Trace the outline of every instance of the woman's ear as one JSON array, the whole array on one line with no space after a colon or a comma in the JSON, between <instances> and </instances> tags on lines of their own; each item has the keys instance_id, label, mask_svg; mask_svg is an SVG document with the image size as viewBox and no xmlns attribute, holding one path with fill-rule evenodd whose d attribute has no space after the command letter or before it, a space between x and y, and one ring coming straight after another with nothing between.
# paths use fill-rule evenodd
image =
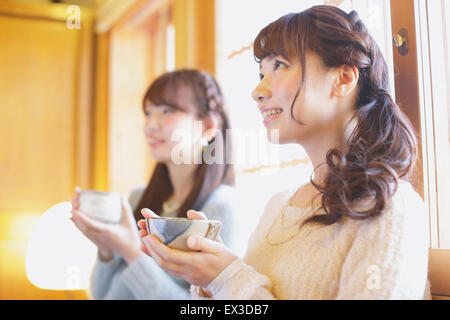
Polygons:
<instances>
[{"instance_id":1,"label":"woman's ear","mask_svg":"<svg viewBox=\"0 0 450 320\"><path fill-rule=\"evenodd\" d=\"M216 135L219 129L219 120L218 118L215 114L211 113L209 115L204 118L203 119L203 128L202 137L206 139L207 141L211 141Z\"/></svg>"},{"instance_id":2,"label":"woman's ear","mask_svg":"<svg viewBox=\"0 0 450 320\"><path fill-rule=\"evenodd\" d=\"M359 72L358 68L354 66L343 65L338 68L336 74L336 78L333 90L333 94L338 97L344 97L350 94L354 90L357 85L359 78Z\"/></svg>"}]
</instances>

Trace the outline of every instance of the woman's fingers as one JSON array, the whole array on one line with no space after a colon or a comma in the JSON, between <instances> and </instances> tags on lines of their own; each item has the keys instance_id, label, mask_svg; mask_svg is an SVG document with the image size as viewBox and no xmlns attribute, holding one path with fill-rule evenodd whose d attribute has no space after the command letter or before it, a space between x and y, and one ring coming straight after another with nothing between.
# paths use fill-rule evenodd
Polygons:
<instances>
[{"instance_id":1,"label":"woman's fingers","mask_svg":"<svg viewBox=\"0 0 450 320\"><path fill-rule=\"evenodd\" d=\"M153 247L153 244L152 244L149 236L147 236L142 239L143 240L144 246L149 256L151 256L155 261L158 265L162 267L164 259L157 253Z\"/></svg>"},{"instance_id":2,"label":"woman's fingers","mask_svg":"<svg viewBox=\"0 0 450 320\"><path fill-rule=\"evenodd\" d=\"M147 208L143 208L141 211L142 215L146 218L159 218L159 216L151 210Z\"/></svg>"},{"instance_id":3,"label":"woman's fingers","mask_svg":"<svg viewBox=\"0 0 450 320\"><path fill-rule=\"evenodd\" d=\"M140 248L142 252L143 252L149 256L151 256L151 255L145 244L142 244Z\"/></svg>"},{"instance_id":4,"label":"woman's fingers","mask_svg":"<svg viewBox=\"0 0 450 320\"><path fill-rule=\"evenodd\" d=\"M143 241L147 250L148 251L150 256L156 261L158 265L166 271L174 275L179 276L183 275L184 273L184 269L185 269L184 265L175 263L173 261L169 260L164 256L160 255L160 251L156 250L154 244L150 244L150 243L153 239L150 238L152 237L144 237Z\"/></svg>"},{"instance_id":5,"label":"woman's fingers","mask_svg":"<svg viewBox=\"0 0 450 320\"><path fill-rule=\"evenodd\" d=\"M130 216L133 216L133 211L130 204L127 199L128 199L126 194L125 194L121 196L122 210L124 212Z\"/></svg>"},{"instance_id":6,"label":"woman's fingers","mask_svg":"<svg viewBox=\"0 0 450 320\"><path fill-rule=\"evenodd\" d=\"M138 231L139 236L142 238L148 235L147 231L146 230L142 230L142 229Z\"/></svg>"},{"instance_id":7,"label":"woman's fingers","mask_svg":"<svg viewBox=\"0 0 450 320\"><path fill-rule=\"evenodd\" d=\"M79 214L76 212L72 211L72 213L73 215L71 219L75 225L88 239L92 240L96 239L97 241L98 239L99 232L95 231L96 230L91 229L79 218Z\"/></svg>"},{"instance_id":8,"label":"woman's fingers","mask_svg":"<svg viewBox=\"0 0 450 320\"><path fill-rule=\"evenodd\" d=\"M73 209L78 209L79 207L79 199L80 193L82 189L76 185L74 193L72 200L72 205Z\"/></svg>"},{"instance_id":9,"label":"woman's fingers","mask_svg":"<svg viewBox=\"0 0 450 320\"><path fill-rule=\"evenodd\" d=\"M144 243L146 243L147 247L152 254L154 253L159 256L164 260L168 262L181 265L184 264L189 264L191 260L191 257L188 252L185 252L181 250L173 249L169 247L164 244L156 237L152 235L150 235L143 238Z\"/></svg>"},{"instance_id":10,"label":"woman's fingers","mask_svg":"<svg viewBox=\"0 0 450 320\"><path fill-rule=\"evenodd\" d=\"M139 228L142 230L146 230L146 223L144 219L139 219L137 223Z\"/></svg>"},{"instance_id":11,"label":"woman's fingers","mask_svg":"<svg viewBox=\"0 0 450 320\"><path fill-rule=\"evenodd\" d=\"M86 233L87 231L87 227L82 223L78 217L77 213L75 211L77 210L72 210L71 213L72 213L72 217L70 219L81 232Z\"/></svg>"},{"instance_id":12,"label":"woman's fingers","mask_svg":"<svg viewBox=\"0 0 450 320\"><path fill-rule=\"evenodd\" d=\"M127 194L125 194L121 196L122 211L122 216L120 221L120 225L121 224L127 227L133 226L133 229L136 228L136 223L132 208L130 204L126 195Z\"/></svg>"},{"instance_id":13,"label":"woman's fingers","mask_svg":"<svg viewBox=\"0 0 450 320\"><path fill-rule=\"evenodd\" d=\"M220 252L223 251L223 245L218 242L208 239L204 237L196 236L190 236L187 240L187 245L191 250L198 251L202 251L202 252L215 254Z\"/></svg>"},{"instance_id":14,"label":"woman's fingers","mask_svg":"<svg viewBox=\"0 0 450 320\"><path fill-rule=\"evenodd\" d=\"M72 217L80 222L89 230L89 232L101 233L106 231L106 227L103 223L90 218L85 214L77 210L72 210Z\"/></svg>"},{"instance_id":15,"label":"woman's fingers","mask_svg":"<svg viewBox=\"0 0 450 320\"><path fill-rule=\"evenodd\" d=\"M209 220L208 219L204 213L199 211L196 211L192 209L187 211L187 217L190 219Z\"/></svg>"},{"instance_id":16,"label":"woman's fingers","mask_svg":"<svg viewBox=\"0 0 450 320\"><path fill-rule=\"evenodd\" d=\"M138 233L141 238L142 238L148 235L148 233L146 227L146 223L144 219L142 219L137 222L139 229Z\"/></svg>"},{"instance_id":17,"label":"woman's fingers","mask_svg":"<svg viewBox=\"0 0 450 320\"><path fill-rule=\"evenodd\" d=\"M138 221L138 225L140 229L139 234L141 237L145 237L148 233L147 230L146 219L149 218L159 218L159 216L151 210L147 208L143 208L141 211L141 212L145 219L142 219Z\"/></svg>"}]
</instances>

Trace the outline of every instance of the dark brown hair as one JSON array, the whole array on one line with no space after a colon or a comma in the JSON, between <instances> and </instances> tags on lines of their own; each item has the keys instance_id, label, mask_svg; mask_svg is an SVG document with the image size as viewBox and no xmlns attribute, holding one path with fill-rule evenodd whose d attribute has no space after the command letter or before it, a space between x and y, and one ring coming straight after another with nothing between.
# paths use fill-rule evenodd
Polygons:
<instances>
[{"instance_id":1,"label":"dark brown hair","mask_svg":"<svg viewBox=\"0 0 450 320\"><path fill-rule=\"evenodd\" d=\"M230 157L231 147L231 142L213 144L216 138L226 138L226 130L230 128L229 118L225 109L223 96L219 86L213 76L203 71L184 69L166 73L156 79L149 87L143 98L143 109L145 114L145 104L150 103L157 105L165 105L180 110L185 110L182 101L187 97L183 94L187 88L191 94L192 103L196 108L196 116L200 119L212 114L216 115L219 120L220 134L213 139L203 152L210 152L208 148L214 145L215 156L223 155L224 159L217 159L213 164L207 164L202 160L195 172L195 184L178 211L178 216L185 216L188 209L200 210L212 192L221 184L234 185L235 176L233 166L225 161L226 156ZM149 183L134 213L136 220L142 219L141 208L148 208L157 213L161 212L163 203L172 195L173 191L167 166L162 163L157 163Z\"/></svg>"},{"instance_id":2,"label":"dark brown hair","mask_svg":"<svg viewBox=\"0 0 450 320\"><path fill-rule=\"evenodd\" d=\"M325 225L333 224L344 215L356 219L362 219L379 215L385 207L388 199L396 192L399 178L407 179L415 164L416 150L416 138L410 122L393 100L390 91L387 65L378 46L354 10L348 14L335 6L313 6L303 12L287 14L267 26L259 33L254 42L254 57L259 62L270 55L281 56L291 61L300 60L302 75L299 87L291 106L291 116L294 118L292 109L305 80L306 68L306 54L311 53L317 54L329 69L345 65L357 67L359 71L358 92L355 112L353 118L357 120L356 126L343 147L330 149L327 153L326 162L329 170L323 186L310 181L321 193L321 207L326 213L310 217L306 222L314 222ZM361 199L371 199L373 206L359 210L354 207Z\"/></svg>"}]
</instances>

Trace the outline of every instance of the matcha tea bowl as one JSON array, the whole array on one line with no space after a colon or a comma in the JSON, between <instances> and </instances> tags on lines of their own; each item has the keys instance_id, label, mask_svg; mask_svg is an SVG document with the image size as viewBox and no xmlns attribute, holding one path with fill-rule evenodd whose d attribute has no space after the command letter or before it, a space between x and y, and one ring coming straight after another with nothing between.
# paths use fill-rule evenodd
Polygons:
<instances>
[{"instance_id":1,"label":"matcha tea bowl","mask_svg":"<svg viewBox=\"0 0 450 320\"><path fill-rule=\"evenodd\" d=\"M187 246L186 242L188 237L193 236L202 236L215 241L221 228L221 221L215 220L206 220L170 217L150 217L145 219L148 234L154 235L166 245L172 248L183 250L190 250Z\"/></svg>"}]
</instances>

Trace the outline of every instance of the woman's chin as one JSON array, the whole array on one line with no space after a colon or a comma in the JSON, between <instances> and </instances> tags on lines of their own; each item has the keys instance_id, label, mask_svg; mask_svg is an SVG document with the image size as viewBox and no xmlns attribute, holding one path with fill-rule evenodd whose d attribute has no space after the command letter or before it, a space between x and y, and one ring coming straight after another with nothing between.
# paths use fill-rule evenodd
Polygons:
<instances>
[{"instance_id":1,"label":"woman's chin","mask_svg":"<svg viewBox=\"0 0 450 320\"><path fill-rule=\"evenodd\" d=\"M150 153L151 158L157 162L160 163L168 164L166 163L171 162L170 155L162 154L158 152L152 151Z\"/></svg>"}]
</instances>

